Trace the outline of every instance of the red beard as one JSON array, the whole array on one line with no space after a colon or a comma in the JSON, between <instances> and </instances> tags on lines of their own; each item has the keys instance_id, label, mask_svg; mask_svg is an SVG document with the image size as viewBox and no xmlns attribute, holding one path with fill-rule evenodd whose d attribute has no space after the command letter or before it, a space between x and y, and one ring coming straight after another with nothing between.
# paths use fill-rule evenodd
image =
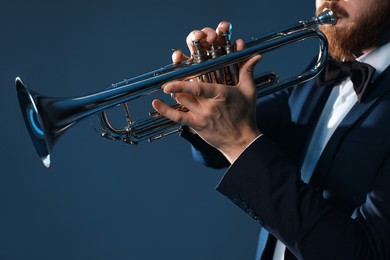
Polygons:
<instances>
[{"instance_id":1,"label":"red beard","mask_svg":"<svg viewBox=\"0 0 390 260\"><path fill-rule=\"evenodd\" d=\"M329 55L338 60L350 60L363 54L363 51L378 46L384 33L389 30L390 24L390 1L385 0L383 1L378 1L369 11L365 13L350 26L343 30L341 30L335 26L320 26L320 30L326 35L329 43ZM325 8L329 8L339 17L347 18L348 14L345 10L339 7L336 2L327 2L318 8L316 12L317 14Z\"/></svg>"}]
</instances>

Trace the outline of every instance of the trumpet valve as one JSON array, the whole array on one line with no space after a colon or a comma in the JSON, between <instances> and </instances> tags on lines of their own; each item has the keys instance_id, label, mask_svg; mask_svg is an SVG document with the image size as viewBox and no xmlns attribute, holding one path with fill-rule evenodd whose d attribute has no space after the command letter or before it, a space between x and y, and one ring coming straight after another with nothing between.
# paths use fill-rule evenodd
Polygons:
<instances>
[{"instance_id":1,"label":"trumpet valve","mask_svg":"<svg viewBox=\"0 0 390 260\"><path fill-rule=\"evenodd\" d=\"M208 60L208 53L207 51L202 49L200 41L193 41L192 44L195 48L195 50L193 54L192 53L193 62L196 63L200 63L205 61Z\"/></svg>"},{"instance_id":2,"label":"trumpet valve","mask_svg":"<svg viewBox=\"0 0 390 260\"><path fill-rule=\"evenodd\" d=\"M211 46L208 51L209 57L212 59L219 57L222 55L222 51L221 49L215 41Z\"/></svg>"}]
</instances>

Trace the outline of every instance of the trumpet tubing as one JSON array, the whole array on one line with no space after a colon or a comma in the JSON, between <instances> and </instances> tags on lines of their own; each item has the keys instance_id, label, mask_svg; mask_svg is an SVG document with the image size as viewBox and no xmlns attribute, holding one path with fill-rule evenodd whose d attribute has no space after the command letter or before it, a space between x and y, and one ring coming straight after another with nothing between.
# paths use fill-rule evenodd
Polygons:
<instances>
[{"instance_id":1,"label":"trumpet tubing","mask_svg":"<svg viewBox=\"0 0 390 260\"><path fill-rule=\"evenodd\" d=\"M183 127L151 111L148 116L141 120L134 120L128 108L127 103L144 96L150 95L161 90L161 85L174 80L195 80L232 85L236 84L238 80L238 64L256 54L264 53L307 38L317 38L320 46L317 61L313 67L299 75L280 81L276 73L271 73L255 78L258 98L282 89L308 80L316 76L324 66L327 55L327 42L325 36L319 31L313 28L321 24L336 24L336 18L331 10L327 9L320 14L308 20L304 20L283 29L258 37L254 37L245 43L246 49L235 52L231 39L230 31L224 35L224 43L220 46L213 44L209 50L203 50L198 42L193 43L196 50L190 60L174 65L168 65L157 70L113 84L105 90L84 96L71 98L63 98L47 97L33 91L25 86L20 78L16 78L16 87L21 111L31 138L38 154L46 167L50 167L51 163L50 155L56 140L70 127L80 120L94 114L98 114L98 119L102 127L102 136L111 140L120 140L130 144L135 144L143 140L152 141L179 131ZM114 128L109 120L105 109L121 104L124 108L127 125L121 129ZM179 104L175 103L171 105L177 109L187 110Z\"/></svg>"}]
</instances>

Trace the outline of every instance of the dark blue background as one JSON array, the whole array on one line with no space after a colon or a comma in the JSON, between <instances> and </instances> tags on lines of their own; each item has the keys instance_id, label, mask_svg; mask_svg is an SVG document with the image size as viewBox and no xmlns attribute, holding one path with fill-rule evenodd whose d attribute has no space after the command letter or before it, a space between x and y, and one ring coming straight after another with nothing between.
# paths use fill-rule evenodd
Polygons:
<instances>
[{"instance_id":1,"label":"dark blue background","mask_svg":"<svg viewBox=\"0 0 390 260\"><path fill-rule=\"evenodd\" d=\"M175 135L151 144L145 142L135 147L100 139L91 126L96 124L95 116L82 121L62 136L55 146L52 158L53 164L50 169L44 168L36 154L22 120L14 86L15 77L20 76L31 89L49 96L77 96L99 91L112 83L156 69L170 62L171 48L186 49L185 38L192 29L217 25L220 20L233 21L235 37L249 38L312 16L314 9L314 1L214 1L207 0L187 1L40 1L12 0L0 4L0 104L1 122L0 227L0 259L250 259L254 257L259 226L254 221L214 189L224 172L208 169L193 162L188 143ZM290 55L293 51L289 50L270 60L288 72L297 63Z\"/></svg>"}]
</instances>

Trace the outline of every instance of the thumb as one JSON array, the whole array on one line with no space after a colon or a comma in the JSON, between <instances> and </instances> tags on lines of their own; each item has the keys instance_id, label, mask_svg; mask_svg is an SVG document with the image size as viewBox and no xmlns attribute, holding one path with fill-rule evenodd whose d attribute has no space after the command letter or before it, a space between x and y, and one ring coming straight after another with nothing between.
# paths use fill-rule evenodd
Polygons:
<instances>
[{"instance_id":1,"label":"thumb","mask_svg":"<svg viewBox=\"0 0 390 260\"><path fill-rule=\"evenodd\" d=\"M255 55L247 60L241 64L239 72L239 81L238 85L242 87L250 87L252 90L254 87L253 73L256 65L261 59L261 55Z\"/></svg>"}]
</instances>

